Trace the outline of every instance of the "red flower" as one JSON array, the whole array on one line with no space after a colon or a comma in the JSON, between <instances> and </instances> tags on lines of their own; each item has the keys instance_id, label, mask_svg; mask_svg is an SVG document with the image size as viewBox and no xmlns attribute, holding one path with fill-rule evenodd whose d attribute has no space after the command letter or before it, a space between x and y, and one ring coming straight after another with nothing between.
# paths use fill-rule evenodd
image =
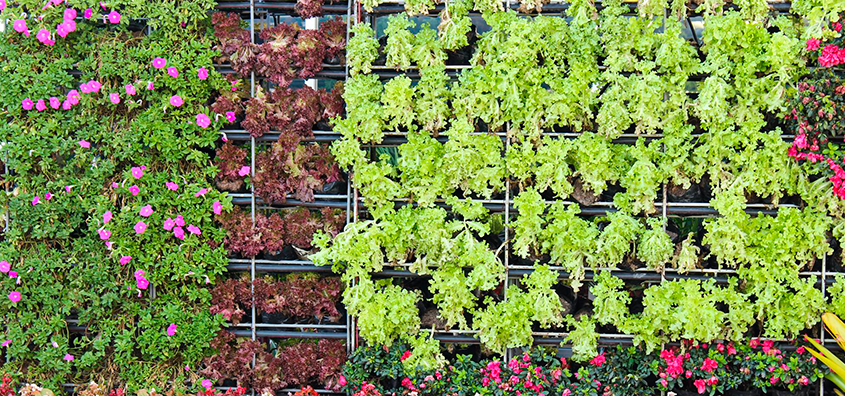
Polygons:
<instances>
[{"instance_id":1,"label":"red flower","mask_svg":"<svg viewBox=\"0 0 845 396\"><path fill-rule=\"evenodd\" d=\"M400 361L404 362L405 360L411 356L411 352L410 350L406 350L400 358Z\"/></svg>"},{"instance_id":2,"label":"red flower","mask_svg":"<svg viewBox=\"0 0 845 396\"><path fill-rule=\"evenodd\" d=\"M601 367L602 365L606 360L604 353L598 355L590 361L590 365L591 364L597 367Z\"/></svg>"},{"instance_id":3,"label":"red flower","mask_svg":"<svg viewBox=\"0 0 845 396\"><path fill-rule=\"evenodd\" d=\"M705 359L701 368L704 371L710 373L717 368L718 368L718 362L713 359L709 358L705 358Z\"/></svg>"},{"instance_id":4,"label":"red flower","mask_svg":"<svg viewBox=\"0 0 845 396\"><path fill-rule=\"evenodd\" d=\"M696 387L697 391L700 395L704 393L706 389L706 385L704 380L702 379L698 379L694 381L694 386Z\"/></svg>"}]
</instances>

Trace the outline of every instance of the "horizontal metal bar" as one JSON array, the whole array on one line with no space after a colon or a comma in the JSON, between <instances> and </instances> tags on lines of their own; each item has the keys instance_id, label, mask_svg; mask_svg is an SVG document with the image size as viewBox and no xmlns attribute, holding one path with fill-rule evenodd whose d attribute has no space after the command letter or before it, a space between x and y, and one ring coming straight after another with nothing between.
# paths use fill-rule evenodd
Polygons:
<instances>
[{"instance_id":1,"label":"horizontal metal bar","mask_svg":"<svg viewBox=\"0 0 845 396\"><path fill-rule=\"evenodd\" d=\"M298 265L270 264L256 264L255 269L256 273L283 273L306 272L331 273L332 271L331 266ZM252 270L249 264L227 264L227 270L231 272L243 272Z\"/></svg>"},{"instance_id":2,"label":"horizontal metal bar","mask_svg":"<svg viewBox=\"0 0 845 396\"><path fill-rule=\"evenodd\" d=\"M255 333L256 337L277 338L310 339L347 339L347 332L314 332L273 330L257 329ZM252 330L231 330L230 332L239 337L252 337Z\"/></svg>"},{"instance_id":3,"label":"horizontal metal bar","mask_svg":"<svg viewBox=\"0 0 845 396\"><path fill-rule=\"evenodd\" d=\"M261 1L254 1L254 9L281 10L289 11L295 9L296 2L283 2ZM234 1L218 0L215 6L215 9L222 10L249 10L251 5L249 1ZM329 5L323 5L321 8L324 14L336 14L345 13L349 10L346 5L337 5L331 4Z\"/></svg>"},{"instance_id":4,"label":"horizontal metal bar","mask_svg":"<svg viewBox=\"0 0 845 396\"><path fill-rule=\"evenodd\" d=\"M345 330L347 325L325 324L292 324L284 323L278 324L262 323L258 322L254 325L258 328L265 328L272 329L276 328L283 329L315 329L338 330ZM251 328L252 324L250 323L240 323L236 325L229 324L230 327L243 328Z\"/></svg>"}]
</instances>

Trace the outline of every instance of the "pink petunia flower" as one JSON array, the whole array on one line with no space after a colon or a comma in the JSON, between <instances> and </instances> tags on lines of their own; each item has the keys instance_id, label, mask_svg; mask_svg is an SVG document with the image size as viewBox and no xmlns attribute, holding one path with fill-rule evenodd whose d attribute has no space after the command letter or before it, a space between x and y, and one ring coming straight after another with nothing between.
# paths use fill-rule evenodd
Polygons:
<instances>
[{"instance_id":1,"label":"pink petunia flower","mask_svg":"<svg viewBox=\"0 0 845 396\"><path fill-rule=\"evenodd\" d=\"M167 218L164 223L163 225L163 229L170 231L174 228L175 224L174 220L171 218Z\"/></svg>"},{"instance_id":2,"label":"pink petunia flower","mask_svg":"<svg viewBox=\"0 0 845 396\"><path fill-rule=\"evenodd\" d=\"M239 169L238 174L238 175L242 177L246 176L250 174L250 167L248 166L243 166Z\"/></svg>"},{"instance_id":3,"label":"pink petunia flower","mask_svg":"<svg viewBox=\"0 0 845 396\"><path fill-rule=\"evenodd\" d=\"M154 68L159 69L165 67L167 62L166 59L159 57L153 59L152 64Z\"/></svg>"},{"instance_id":4,"label":"pink petunia flower","mask_svg":"<svg viewBox=\"0 0 845 396\"><path fill-rule=\"evenodd\" d=\"M128 96L132 96L136 95L136 88L131 84L126 84L124 88L125 88L125 91Z\"/></svg>"},{"instance_id":5,"label":"pink petunia flower","mask_svg":"<svg viewBox=\"0 0 845 396\"><path fill-rule=\"evenodd\" d=\"M0 272L5 273L9 272L9 271L11 268L11 266L9 262L5 260L1 261L0 262Z\"/></svg>"},{"instance_id":6,"label":"pink petunia flower","mask_svg":"<svg viewBox=\"0 0 845 396\"><path fill-rule=\"evenodd\" d=\"M50 192L46 192L48 193L45 193L45 200L49 201L50 200L52 199L52 194Z\"/></svg>"},{"instance_id":7,"label":"pink petunia flower","mask_svg":"<svg viewBox=\"0 0 845 396\"><path fill-rule=\"evenodd\" d=\"M24 34L27 37L29 37L30 33L27 26L26 21L22 19L18 19L13 22L13 28L16 32Z\"/></svg>"},{"instance_id":8,"label":"pink petunia flower","mask_svg":"<svg viewBox=\"0 0 845 396\"><path fill-rule=\"evenodd\" d=\"M14 303L16 303L20 301L21 300L21 296L20 292L16 291L13 291L9 293L8 298Z\"/></svg>"},{"instance_id":9,"label":"pink petunia flower","mask_svg":"<svg viewBox=\"0 0 845 396\"><path fill-rule=\"evenodd\" d=\"M90 144L88 141L84 140L81 140L77 143L83 148L90 148Z\"/></svg>"},{"instance_id":10,"label":"pink petunia flower","mask_svg":"<svg viewBox=\"0 0 845 396\"><path fill-rule=\"evenodd\" d=\"M36 195L32 200L31 203L34 206L40 203L40 197Z\"/></svg>"},{"instance_id":11,"label":"pink petunia flower","mask_svg":"<svg viewBox=\"0 0 845 396\"><path fill-rule=\"evenodd\" d=\"M101 229L97 231L101 240L108 240L110 237L111 233L109 230L103 229Z\"/></svg>"},{"instance_id":12,"label":"pink petunia flower","mask_svg":"<svg viewBox=\"0 0 845 396\"><path fill-rule=\"evenodd\" d=\"M66 361L72 361L76 358L74 356L70 354L66 354L63 359Z\"/></svg>"},{"instance_id":13,"label":"pink petunia flower","mask_svg":"<svg viewBox=\"0 0 845 396\"><path fill-rule=\"evenodd\" d=\"M98 93L101 87L101 83L95 80L92 80L88 82L89 87L91 88L91 92L96 93Z\"/></svg>"},{"instance_id":14,"label":"pink petunia flower","mask_svg":"<svg viewBox=\"0 0 845 396\"><path fill-rule=\"evenodd\" d=\"M189 232L195 235L201 235L201 231L199 228L192 224L189 224L187 228L188 232Z\"/></svg>"},{"instance_id":15,"label":"pink petunia flower","mask_svg":"<svg viewBox=\"0 0 845 396\"><path fill-rule=\"evenodd\" d=\"M170 104L175 107L180 107L183 103L183 99L178 95L173 95L170 99Z\"/></svg>"},{"instance_id":16,"label":"pink petunia flower","mask_svg":"<svg viewBox=\"0 0 845 396\"><path fill-rule=\"evenodd\" d=\"M196 124L202 128L209 128L211 121L207 114L201 113L196 116Z\"/></svg>"},{"instance_id":17,"label":"pink petunia flower","mask_svg":"<svg viewBox=\"0 0 845 396\"><path fill-rule=\"evenodd\" d=\"M107 16L110 23L115 24L119 24L121 19L121 15L116 10L112 10Z\"/></svg>"},{"instance_id":18,"label":"pink petunia flower","mask_svg":"<svg viewBox=\"0 0 845 396\"><path fill-rule=\"evenodd\" d=\"M151 91L155 89L154 87L154 83L151 81L150 81L147 86L146 89L149 91Z\"/></svg>"},{"instance_id":19,"label":"pink petunia flower","mask_svg":"<svg viewBox=\"0 0 845 396\"><path fill-rule=\"evenodd\" d=\"M154 212L151 206L152 205L146 205L140 209L139 215L143 217L148 217Z\"/></svg>"},{"instance_id":20,"label":"pink petunia flower","mask_svg":"<svg viewBox=\"0 0 845 396\"><path fill-rule=\"evenodd\" d=\"M70 193L73 186L69 185L66 185L64 188L66 192L66 193Z\"/></svg>"},{"instance_id":21,"label":"pink petunia flower","mask_svg":"<svg viewBox=\"0 0 845 396\"><path fill-rule=\"evenodd\" d=\"M222 205L219 200L213 203L212 208L214 214L219 215L222 213Z\"/></svg>"},{"instance_id":22,"label":"pink petunia flower","mask_svg":"<svg viewBox=\"0 0 845 396\"><path fill-rule=\"evenodd\" d=\"M121 101L118 93L110 93L109 96L109 100L114 104L119 104L120 102Z\"/></svg>"},{"instance_id":23,"label":"pink petunia flower","mask_svg":"<svg viewBox=\"0 0 845 396\"><path fill-rule=\"evenodd\" d=\"M103 220L104 224L106 224L112 219L113 215L114 214L110 211L106 211L103 215Z\"/></svg>"},{"instance_id":24,"label":"pink petunia flower","mask_svg":"<svg viewBox=\"0 0 845 396\"><path fill-rule=\"evenodd\" d=\"M123 256L119 259L119 263L122 265L125 265L129 263L132 259L132 256L126 255L127 256Z\"/></svg>"},{"instance_id":25,"label":"pink petunia flower","mask_svg":"<svg viewBox=\"0 0 845 396\"><path fill-rule=\"evenodd\" d=\"M173 230L174 235L177 239L184 240L185 236L185 235L184 231L182 227L176 226Z\"/></svg>"},{"instance_id":26,"label":"pink petunia flower","mask_svg":"<svg viewBox=\"0 0 845 396\"><path fill-rule=\"evenodd\" d=\"M236 120L236 116L234 112L232 111L227 111L225 114L226 119L231 123L234 123Z\"/></svg>"},{"instance_id":27,"label":"pink petunia flower","mask_svg":"<svg viewBox=\"0 0 845 396\"><path fill-rule=\"evenodd\" d=\"M6 1L4 0L0 0L0 11L4 10L6 7Z\"/></svg>"},{"instance_id":28,"label":"pink petunia flower","mask_svg":"<svg viewBox=\"0 0 845 396\"><path fill-rule=\"evenodd\" d=\"M42 112L47 109L47 107L44 100L43 99L39 99L36 103L36 107L35 105L37 111Z\"/></svg>"},{"instance_id":29,"label":"pink petunia flower","mask_svg":"<svg viewBox=\"0 0 845 396\"><path fill-rule=\"evenodd\" d=\"M83 16L85 19L89 19L93 17L93 11L90 7L83 12Z\"/></svg>"},{"instance_id":30,"label":"pink petunia flower","mask_svg":"<svg viewBox=\"0 0 845 396\"><path fill-rule=\"evenodd\" d=\"M70 33L69 32L66 28L66 26L63 22L62 24L58 24L56 27L56 31L57 35L63 38L68 37L66 36Z\"/></svg>"},{"instance_id":31,"label":"pink petunia flower","mask_svg":"<svg viewBox=\"0 0 845 396\"><path fill-rule=\"evenodd\" d=\"M204 196L207 192L208 191L207 188L202 188L193 195L196 197Z\"/></svg>"},{"instance_id":32,"label":"pink petunia flower","mask_svg":"<svg viewBox=\"0 0 845 396\"><path fill-rule=\"evenodd\" d=\"M136 179L140 179L143 176L144 172L142 167L133 167L132 166L131 171L132 176L136 178Z\"/></svg>"},{"instance_id":33,"label":"pink petunia flower","mask_svg":"<svg viewBox=\"0 0 845 396\"><path fill-rule=\"evenodd\" d=\"M22 101L22 108L25 110L30 110L32 109L34 105L33 101L29 98L27 98Z\"/></svg>"},{"instance_id":34,"label":"pink petunia flower","mask_svg":"<svg viewBox=\"0 0 845 396\"><path fill-rule=\"evenodd\" d=\"M175 225L181 227L185 225L184 217L183 219L182 215L177 215L177 216L175 219Z\"/></svg>"},{"instance_id":35,"label":"pink petunia flower","mask_svg":"<svg viewBox=\"0 0 845 396\"><path fill-rule=\"evenodd\" d=\"M208 78L209 74L208 70L204 67L202 67L198 69L198 77L200 80L204 80Z\"/></svg>"},{"instance_id":36,"label":"pink petunia flower","mask_svg":"<svg viewBox=\"0 0 845 396\"><path fill-rule=\"evenodd\" d=\"M10 339L3 341L0 345L2 345L2 347L7 347L11 344L12 340Z\"/></svg>"},{"instance_id":37,"label":"pink petunia flower","mask_svg":"<svg viewBox=\"0 0 845 396\"><path fill-rule=\"evenodd\" d=\"M59 108L61 105L61 101L56 97L50 97L49 99L50 107L54 109L59 109Z\"/></svg>"},{"instance_id":38,"label":"pink petunia flower","mask_svg":"<svg viewBox=\"0 0 845 396\"><path fill-rule=\"evenodd\" d=\"M173 323L171 323L167 328L166 332L168 336L174 336L176 332L177 328L177 325Z\"/></svg>"},{"instance_id":39,"label":"pink petunia flower","mask_svg":"<svg viewBox=\"0 0 845 396\"><path fill-rule=\"evenodd\" d=\"M9 274L9 278L16 278L18 277L18 273L15 271L9 271L8 276Z\"/></svg>"},{"instance_id":40,"label":"pink petunia flower","mask_svg":"<svg viewBox=\"0 0 845 396\"><path fill-rule=\"evenodd\" d=\"M50 46L54 45L55 43L54 41L50 39L50 31L47 30L42 28L39 31L36 35L37 40L43 44Z\"/></svg>"},{"instance_id":41,"label":"pink petunia flower","mask_svg":"<svg viewBox=\"0 0 845 396\"><path fill-rule=\"evenodd\" d=\"M209 389L212 387L212 383L210 380L206 379L203 379L201 383L204 388Z\"/></svg>"},{"instance_id":42,"label":"pink petunia flower","mask_svg":"<svg viewBox=\"0 0 845 396\"><path fill-rule=\"evenodd\" d=\"M64 26L64 29L69 33L76 31L77 27L76 21L72 20L66 20L60 25Z\"/></svg>"},{"instance_id":43,"label":"pink petunia flower","mask_svg":"<svg viewBox=\"0 0 845 396\"><path fill-rule=\"evenodd\" d=\"M69 91L67 95L67 99L74 105L78 104L80 92L75 89Z\"/></svg>"},{"instance_id":44,"label":"pink petunia flower","mask_svg":"<svg viewBox=\"0 0 845 396\"><path fill-rule=\"evenodd\" d=\"M142 221L138 221L134 227L134 232L135 230L136 234L142 234L146 231L147 227L146 223L145 223Z\"/></svg>"},{"instance_id":45,"label":"pink petunia flower","mask_svg":"<svg viewBox=\"0 0 845 396\"><path fill-rule=\"evenodd\" d=\"M140 188L136 185L132 185L134 186L129 187L129 191L133 196L137 196L139 194L140 190Z\"/></svg>"},{"instance_id":46,"label":"pink petunia flower","mask_svg":"<svg viewBox=\"0 0 845 396\"><path fill-rule=\"evenodd\" d=\"M173 191L179 190L178 189L178 184L174 182L166 182L165 184L167 188Z\"/></svg>"},{"instance_id":47,"label":"pink petunia flower","mask_svg":"<svg viewBox=\"0 0 845 396\"><path fill-rule=\"evenodd\" d=\"M176 67L175 67L172 66L167 68L167 72L171 77L176 78L179 76L179 73Z\"/></svg>"},{"instance_id":48,"label":"pink petunia flower","mask_svg":"<svg viewBox=\"0 0 845 396\"><path fill-rule=\"evenodd\" d=\"M68 8L64 10L63 15L63 19L66 20L72 20L76 18L77 16L77 11L72 8Z\"/></svg>"},{"instance_id":49,"label":"pink petunia flower","mask_svg":"<svg viewBox=\"0 0 845 396\"><path fill-rule=\"evenodd\" d=\"M149 285L149 281L147 279L143 278L136 280L136 285L138 289L145 290L147 289Z\"/></svg>"},{"instance_id":50,"label":"pink petunia flower","mask_svg":"<svg viewBox=\"0 0 845 396\"><path fill-rule=\"evenodd\" d=\"M66 99L66 100L63 101L61 106L63 110L70 110L72 107L72 105L70 101Z\"/></svg>"}]
</instances>

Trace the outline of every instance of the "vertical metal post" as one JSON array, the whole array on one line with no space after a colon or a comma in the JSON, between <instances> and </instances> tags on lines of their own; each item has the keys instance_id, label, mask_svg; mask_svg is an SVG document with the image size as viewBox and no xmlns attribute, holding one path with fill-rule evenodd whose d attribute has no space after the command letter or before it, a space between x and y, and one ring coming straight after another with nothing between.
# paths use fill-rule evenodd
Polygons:
<instances>
[{"instance_id":1,"label":"vertical metal post","mask_svg":"<svg viewBox=\"0 0 845 396\"><path fill-rule=\"evenodd\" d=\"M254 184L252 182L255 177L255 168L256 140L254 136L250 136L250 174L251 178L250 189L250 206L251 220L254 228L255 224L256 201ZM255 305L254 282L256 275L256 266L254 255L250 260L250 275L251 309L251 318L250 327L252 340L256 340L256 312ZM250 0L250 39L251 43L255 43L255 0ZM255 97L255 72L250 72L250 97ZM253 354L252 361L252 367L256 366L256 358ZM255 389L252 389L250 394L255 395Z\"/></svg>"}]
</instances>

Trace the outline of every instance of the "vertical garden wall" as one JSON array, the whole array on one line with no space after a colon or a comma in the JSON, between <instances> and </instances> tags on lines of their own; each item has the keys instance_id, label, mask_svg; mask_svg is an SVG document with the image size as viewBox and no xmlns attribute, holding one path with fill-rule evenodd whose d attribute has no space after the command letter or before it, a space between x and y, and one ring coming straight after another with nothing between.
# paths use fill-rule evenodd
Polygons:
<instances>
[{"instance_id":1,"label":"vertical garden wall","mask_svg":"<svg viewBox=\"0 0 845 396\"><path fill-rule=\"evenodd\" d=\"M716 394L744 391L831 393L821 382L824 370L805 350L803 335L826 341L818 320L823 311L845 314L843 248L842 94L841 5L821 2L538 2L458 1L355 2L187 1L0 1L0 98L5 224L0 250L0 350L10 385L26 383L94 395L165 392L299 394L553 395ZM46 394L29 385L19 392Z\"/></svg>"}]
</instances>

